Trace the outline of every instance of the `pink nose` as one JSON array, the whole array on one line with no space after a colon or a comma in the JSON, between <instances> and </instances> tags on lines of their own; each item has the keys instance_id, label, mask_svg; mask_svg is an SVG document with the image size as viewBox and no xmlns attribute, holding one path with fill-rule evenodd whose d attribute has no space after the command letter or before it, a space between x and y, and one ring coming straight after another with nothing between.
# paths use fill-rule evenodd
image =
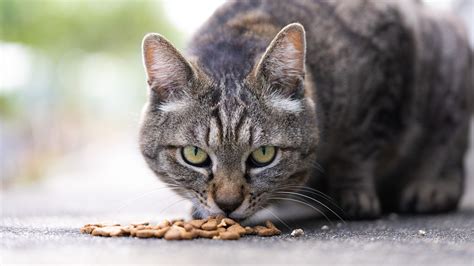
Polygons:
<instances>
[{"instance_id":1,"label":"pink nose","mask_svg":"<svg viewBox=\"0 0 474 266\"><path fill-rule=\"evenodd\" d=\"M228 215L231 213L240 206L243 201L243 196L242 198L222 199L216 199L215 201L219 208L223 211Z\"/></svg>"},{"instance_id":2,"label":"pink nose","mask_svg":"<svg viewBox=\"0 0 474 266\"><path fill-rule=\"evenodd\" d=\"M214 197L214 200L218 207L228 215L238 208L242 203L244 199L243 191L242 187L236 186L229 186L227 185L216 189Z\"/></svg>"}]
</instances>

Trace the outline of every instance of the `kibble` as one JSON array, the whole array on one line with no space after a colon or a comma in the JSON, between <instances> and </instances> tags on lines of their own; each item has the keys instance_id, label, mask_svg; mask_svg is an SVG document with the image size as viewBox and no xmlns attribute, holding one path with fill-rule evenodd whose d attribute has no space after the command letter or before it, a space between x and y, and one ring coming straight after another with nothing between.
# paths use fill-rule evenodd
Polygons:
<instances>
[{"instance_id":1,"label":"kibble","mask_svg":"<svg viewBox=\"0 0 474 266\"><path fill-rule=\"evenodd\" d=\"M196 229L195 231L199 237L204 238L212 238L219 235L219 232L217 230L213 231L208 231L200 229Z\"/></svg>"},{"instance_id":2,"label":"kibble","mask_svg":"<svg viewBox=\"0 0 474 266\"><path fill-rule=\"evenodd\" d=\"M122 235L122 231L120 227L118 226L107 226L103 227L96 227L91 233L92 235L97 236L105 236L107 237L120 236Z\"/></svg>"},{"instance_id":3,"label":"kibble","mask_svg":"<svg viewBox=\"0 0 474 266\"><path fill-rule=\"evenodd\" d=\"M173 226L165 233L164 238L167 240L180 240L181 238L181 231L178 226Z\"/></svg>"},{"instance_id":4,"label":"kibble","mask_svg":"<svg viewBox=\"0 0 474 266\"><path fill-rule=\"evenodd\" d=\"M154 234L154 237L160 238L164 236L167 231L168 231L170 227L168 227L170 226L166 227L156 230Z\"/></svg>"},{"instance_id":5,"label":"kibble","mask_svg":"<svg viewBox=\"0 0 474 266\"><path fill-rule=\"evenodd\" d=\"M294 237L299 237L304 235L304 233L303 229L296 229L292 231L291 236Z\"/></svg>"},{"instance_id":6,"label":"kibble","mask_svg":"<svg viewBox=\"0 0 474 266\"><path fill-rule=\"evenodd\" d=\"M246 233L247 235L251 235L256 233L254 229L252 227L248 226L245 227Z\"/></svg>"},{"instance_id":7,"label":"kibble","mask_svg":"<svg viewBox=\"0 0 474 266\"><path fill-rule=\"evenodd\" d=\"M198 229L202 227L201 226L206 222L206 220L200 219L195 219L197 220L193 220L188 223L193 226L193 227Z\"/></svg>"},{"instance_id":8,"label":"kibble","mask_svg":"<svg viewBox=\"0 0 474 266\"><path fill-rule=\"evenodd\" d=\"M135 233L136 237L141 238L149 238L154 237L157 230L149 229L143 229L145 230L140 230Z\"/></svg>"},{"instance_id":9,"label":"kibble","mask_svg":"<svg viewBox=\"0 0 474 266\"><path fill-rule=\"evenodd\" d=\"M271 221L267 220L265 224L266 224L267 228L271 229L274 233L276 235L282 234L281 233L281 232Z\"/></svg>"},{"instance_id":10,"label":"kibble","mask_svg":"<svg viewBox=\"0 0 474 266\"><path fill-rule=\"evenodd\" d=\"M181 239L185 240L189 240L193 239L197 237L197 233L194 231L188 231L190 232L185 231L180 233L182 234L180 235Z\"/></svg>"},{"instance_id":11,"label":"kibble","mask_svg":"<svg viewBox=\"0 0 474 266\"><path fill-rule=\"evenodd\" d=\"M163 228L171 226L171 223L167 220L165 220L163 221L158 225L162 228Z\"/></svg>"},{"instance_id":12,"label":"kibble","mask_svg":"<svg viewBox=\"0 0 474 266\"><path fill-rule=\"evenodd\" d=\"M194 228L191 224L187 223L185 224L183 225L185 226L183 226L186 231L189 232L193 230Z\"/></svg>"},{"instance_id":13,"label":"kibble","mask_svg":"<svg viewBox=\"0 0 474 266\"><path fill-rule=\"evenodd\" d=\"M206 219L199 219L188 221L184 221L183 219L167 220L155 225L148 222L139 222L128 225L122 225L114 223L110 224L101 223L93 224L87 224L80 229L81 233L90 234L94 236L111 237L127 236L141 238L163 238L167 240L189 240L197 238L203 238L221 240L237 240L246 235L273 236L281 234L281 232L272 222L267 221L264 226L259 225L252 227L248 226L244 227L237 222L229 218L222 216L217 216Z\"/></svg>"},{"instance_id":14,"label":"kibble","mask_svg":"<svg viewBox=\"0 0 474 266\"><path fill-rule=\"evenodd\" d=\"M258 230L257 233L258 236L266 236L264 237L271 236L276 235L276 234L272 229L268 228L263 228L265 229Z\"/></svg>"},{"instance_id":15,"label":"kibble","mask_svg":"<svg viewBox=\"0 0 474 266\"><path fill-rule=\"evenodd\" d=\"M239 224L235 224L233 225L228 228L227 227L227 232L234 232L240 235L244 235L246 232L245 228L243 227Z\"/></svg>"},{"instance_id":16,"label":"kibble","mask_svg":"<svg viewBox=\"0 0 474 266\"><path fill-rule=\"evenodd\" d=\"M240 234L236 232L232 231L226 231L228 232L223 232L219 233L219 238L223 240L236 240L240 239Z\"/></svg>"},{"instance_id":17,"label":"kibble","mask_svg":"<svg viewBox=\"0 0 474 266\"><path fill-rule=\"evenodd\" d=\"M184 225L184 221L176 221L173 225L181 227L184 227L185 223Z\"/></svg>"},{"instance_id":18,"label":"kibble","mask_svg":"<svg viewBox=\"0 0 474 266\"><path fill-rule=\"evenodd\" d=\"M223 218L220 223L219 223L217 227L228 227L233 225L237 223L233 220L229 218Z\"/></svg>"},{"instance_id":19,"label":"kibble","mask_svg":"<svg viewBox=\"0 0 474 266\"><path fill-rule=\"evenodd\" d=\"M218 224L216 219L210 219L200 227L203 229L206 230L210 231L208 230L216 230Z\"/></svg>"},{"instance_id":20,"label":"kibble","mask_svg":"<svg viewBox=\"0 0 474 266\"><path fill-rule=\"evenodd\" d=\"M98 227L97 226L91 225L86 225L80 229L80 232L83 233L91 234L94 229Z\"/></svg>"}]
</instances>

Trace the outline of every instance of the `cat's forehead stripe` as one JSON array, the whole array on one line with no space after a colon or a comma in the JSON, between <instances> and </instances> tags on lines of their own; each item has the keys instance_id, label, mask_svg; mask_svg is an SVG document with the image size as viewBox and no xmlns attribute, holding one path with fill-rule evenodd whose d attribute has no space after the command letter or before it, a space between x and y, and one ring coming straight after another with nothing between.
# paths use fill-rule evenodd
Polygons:
<instances>
[{"instance_id":1,"label":"cat's forehead stripe","mask_svg":"<svg viewBox=\"0 0 474 266\"><path fill-rule=\"evenodd\" d=\"M226 97L220 100L219 104L215 106L211 113L210 118L209 127L206 133L206 145L211 146L216 146L224 144L243 145L253 145L253 138L256 134L252 130L252 119L247 109L248 107L240 100L235 97Z\"/></svg>"},{"instance_id":2,"label":"cat's forehead stripe","mask_svg":"<svg viewBox=\"0 0 474 266\"><path fill-rule=\"evenodd\" d=\"M219 119L215 117L212 117L210 121L209 131L208 144L209 146L213 147L218 146L222 143L221 139L222 135L221 130Z\"/></svg>"}]
</instances>

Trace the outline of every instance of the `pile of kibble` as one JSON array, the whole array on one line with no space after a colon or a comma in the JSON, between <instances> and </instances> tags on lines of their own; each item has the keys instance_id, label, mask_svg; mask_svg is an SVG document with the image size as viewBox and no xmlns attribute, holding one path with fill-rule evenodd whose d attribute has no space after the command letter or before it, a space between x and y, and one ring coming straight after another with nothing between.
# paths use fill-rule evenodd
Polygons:
<instances>
[{"instance_id":1,"label":"pile of kibble","mask_svg":"<svg viewBox=\"0 0 474 266\"><path fill-rule=\"evenodd\" d=\"M281 234L281 231L270 221L266 221L265 226L256 226L252 227L248 226L244 227L232 219L221 216L186 221L182 219L169 221L165 220L159 224L153 225L147 222L127 225L113 224L88 224L81 228L81 232L95 236L114 237L128 236L142 238L163 238L167 240L189 240L197 238L204 238L226 240L236 240L245 235L272 236Z\"/></svg>"}]
</instances>

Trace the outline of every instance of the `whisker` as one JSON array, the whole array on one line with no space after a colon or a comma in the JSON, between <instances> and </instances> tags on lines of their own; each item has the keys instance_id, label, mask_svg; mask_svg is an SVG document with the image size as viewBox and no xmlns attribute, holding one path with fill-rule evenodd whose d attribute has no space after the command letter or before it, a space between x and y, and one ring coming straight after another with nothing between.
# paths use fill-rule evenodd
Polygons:
<instances>
[{"instance_id":1,"label":"whisker","mask_svg":"<svg viewBox=\"0 0 474 266\"><path fill-rule=\"evenodd\" d=\"M286 200L296 202L302 204L311 208L319 213L324 216L329 223L333 224L333 223L322 211L310 204L304 201L299 200L291 198L285 198L275 197L271 196L273 197L269 197L269 199L284 200Z\"/></svg>"},{"instance_id":2,"label":"whisker","mask_svg":"<svg viewBox=\"0 0 474 266\"><path fill-rule=\"evenodd\" d=\"M313 192L319 195L325 199L329 201L335 201L331 197L324 193L320 191L310 187L302 185L287 185L285 186L280 187L283 188L294 188L305 189Z\"/></svg>"},{"instance_id":3,"label":"whisker","mask_svg":"<svg viewBox=\"0 0 474 266\"><path fill-rule=\"evenodd\" d=\"M288 224L286 223L279 217L267 207L267 208L262 207L259 209L264 209L262 210L267 211L278 220L287 228L288 228L289 231L293 231L292 230Z\"/></svg>"},{"instance_id":4,"label":"whisker","mask_svg":"<svg viewBox=\"0 0 474 266\"><path fill-rule=\"evenodd\" d=\"M345 214L345 212L335 201L335 200L326 194L320 191L313 188L307 186L292 185L288 186L284 186L280 188L296 188L300 189L305 190L305 192L311 193L311 194L320 196L326 200L344 214Z\"/></svg>"},{"instance_id":5,"label":"whisker","mask_svg":"<svg viewBox=\"0 0 474 266\"><path fill-rule=\"evenodd\" d=\"M280 194L287 194L294 195L306 198L311 200L321 205L327 209L332 213L339 219L343 222L345 223L344 219L341 217L334 211L326 205L320 201L318 200L303 194L294 192L278 191L274 192Z\"/></svg>"},{"instance_id":6,"label":"whisker","mask_svg":"<svg viewBox=\"0 0 474 266\"><path fill-rule=\"evenodd\" d=\"M158 215L161 215L162 213L170 208L175 205L183 201L188 200L184 198L182 198L180 199L176 201L175 201L164 208L161 209L158 213Z\"/></svg>"},{"instance_id":7,"label":"whisker","mask_svg":"<svg viewBox=\"0 0 474 266\"><path fill-rule=\"evenodd\" d=\"M130 199L124 200L123 203L113 212L119 212L124 208L129 206L134 202L140 199L155 193L161 190L166 189L170 189L173 187L168 187L161 187L153 189Z\"/></svg>"},{"instance_id":8,"label":"whisker","mask_svg":"<svg viewBox=\"0 0 474 266\"><path fill-rule=\"evenodd\" d=\"M324 168L318 163L318 162L314 161L313 163L317 170L319 170L323 175L325 172Z\"/></svg>"}]
</instances>

